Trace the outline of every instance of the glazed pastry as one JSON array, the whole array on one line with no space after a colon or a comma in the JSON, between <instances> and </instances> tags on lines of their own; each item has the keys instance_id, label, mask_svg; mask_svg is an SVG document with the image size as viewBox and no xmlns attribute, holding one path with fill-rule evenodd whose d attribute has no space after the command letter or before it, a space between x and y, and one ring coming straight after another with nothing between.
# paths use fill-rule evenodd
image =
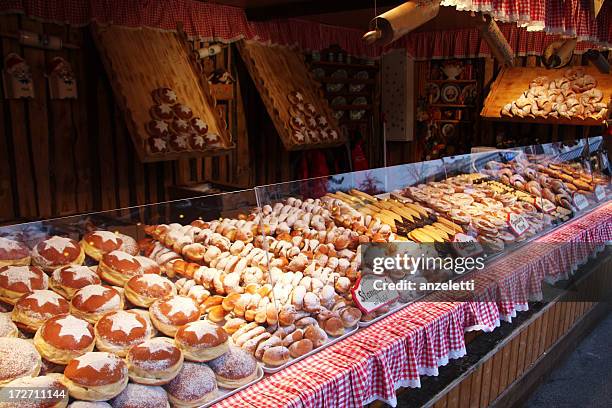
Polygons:
<instances>
[{"instance_id":1,"label":"glazed pastry","mask_svg":"<svg viewBox=\"0 0 612 408\"><path fill-rule=\"evenodd\" d=\"M24 339L4 337L6 338L0 338L0 385L3 385L18 378L25 377L36 377L39 373L41 366L41 358L32 343Z\"/></svg>"},{"instance_id":2,"label":"glazed pastry","mask_svg":"<svg viewBox=\"0 0 612 408\"><path fill-rule=\"evenodd\" d=\"M131 381L142 384L151 385L161 385L166 384L176 377L182 368L184 359L183 354L180 349L173 344L171 339L160 337L147 340L130 348L126 357L126 361L128 368L128 373Z\"/></svg>"},{"instance_id":3,"label":"glazed pastry","mask_svg":"<svg viewBox=\"0 0 612 408\"><path fill-rule=\"evenodd\" d=\"M182 350L185 357L188 361L205 362L215 359L228 352L229 348L228 341L229 337L223 328L215 325L203 320L198 320L187 324L179 328L175 336L175 343L178 348Z\"/></svg>"},{"instance_id":4,"label":"glazed pastry","mask_svg":"<svg viewBox=\"0 0 612 408\"><path fill-rule=\"evenodd\" d=\"M0 267L9 265L20 266L24 266L29 265L31 260L30 255L30 251L28 247L22 243L5 237L0 237Z\"/></svg>"},{"instance_id":5,"label":"glazed pastry","mask_svg":"<svg viewBox=\"0 0 612 408\"><path fill-rule=\"evenodd\" d=\"M177 293L176 287L173 282L166 278L155 274L147 274L132 277L125 285L125 295L130 302L137 306L148 308L155 300L164 298L164 297L176 295Z\"/></svg>"},{"instance_id":6,"label":"glazed pastry","mask_svg":"<svg viewBox=\"0 0 612 408\"><path fill-rule=\"evenodd\" d=\"M71 299L78 290L89 285L97 285L101 284L101 280L96 273L92 271L89 267L80 265L72 265L56 269L52 274L49 280L49 287L56 292L68 299Z\"/></svg>"},{"instance_id":7,"label":"glazed pastry","mask_svg":"<svg viewBox=\"0 0 612 408\"><path fill-rule=\"evenodd\" d=\"M37 244L32 251L32 264L38 266L46 272L50 273L55 269L63 266L72 265L80 265L84 262L85 254L80 245L72 239L58 236L53 236Z\"/></svg>"},{"instance_id":8,"label":"glazed pastry","mask_svg":"<svg viewBox=\"0 0 612 408\"><path fill-rule=\"evenodd\" d=\"M151 328L148 323L140 314L133 311L118 310L105 314L95 325L94 329L96 337L96 346L98 350L110 352L114 353L121 357L125 357L129 349L133 346L151 338Z\"/></svg>"},{"instance_id":9,"label":"glazed pastry","mask_svg":"<svg viewBox=\"0 0 612 408\"><path fill-rule=\"evenodd\" d=\"M218 390L217 383L214 372L205 364L201 363L185 362L179 374L169 383L164 386L172 407L181 408L193 408L198 407L215 398Z\"/></svg>"},{"instance_id":10,"label":"glazed pastry","mask_svg":"<svg viewBox=\"0 0 612 408\"><path fill-rule=\"evenodd\" d=\"M230 347L226 353L208 363L215 374L218 383L222 388L233 389L238 388L257 378L257 362L253 357L245 351L235 347Z\"/></svg>"},{"instance_id":11,"label":"glazed pastry","mask_svg":"<svg viewBox=\"0 0 612 408\"><path fill-rule=\"evenodd\" d=\"M97 322L103 315L109 312L119 310L123 308L123 301L122 297L118 291L112 287L100 285L88 285L77 291L71 301L71 313L76 316L84 319L93 324Z\"/></svg>"},{"instance_id":12,"label":"glazed pastry","mask_svg":"<svg viewBox=\"0 0 612 408\"><path fill-rule=\"evenodd\" d=\"M116 250L103 256L98 268L98 273L105 282L122 287L131 277L143 274L144 272L141 264L136 257L122 251Z\"/></svg>"},{"instance_id":13,"label":"glazed pastry","mask_svg":"<svg viewBox=\"0 0 612 408\"><path fill-rule=\"evenodd\" d=\"M44 290L48 288L48 278L42 270L35 266L5 266L0 268L0 300L13 305L21 296L34 290Z\"/></svg>"},{"instance_id":14,"label":"glazed pastry","mask_svg":"<svg viewBox=\"0 0 612 408\"><path fill-rule=\"evenodd\" d=\"M5 337L19 337L19 332L17 327L11 319L11 313L0 313L0 338Z\"/></svg>"},{"instance_id":15,"label":"glazed pastry","mask_svg":"<svg viewBox=\"0 0 612 408\"><path fill-rule=\"evenodd\" d=\"M48 319L57 315L68 313L70 308L68 301L53 291L47 290L34 290L34 291L21 297L16 303L12 312L12 319L21 330L32 333L35 333L42 324Z\"/></svg>"},{"instance_id":16,"label":"glazed pastry","mask_svg":"<svg viewBox=\"0 0 612 408\"><path fill-rule=\"evenodd\" d=\"M34 337L34 344L39 353L47 360L57 364L65 365L71 360L93 350L95 345L94 334L94 329L92 325L86 321L68 314L64 314L50 318L38 329Z\"/></svg>"},{"instance_id":17,"label":"glazed pastry","mask_svg":"<svg viewBox=\"0 0 612 408\"><path fill-rule=\"evenodd\" d=\"M199 320L200 316L200 310L196 302L191 297L181 296L178 295L155 301L150 307L149 310L153 325L161 332L169 336L174 337L179 327L194 321Z\"/></svg>"},{"instance_id":18,"label":"glazed pastry","mask_svg":"<svg viewBox=\"0 0 612 408\"><path fill-rule=\"evenodd\" d=\"M68 388L70 396L77 399L92 401L104 401L113 398L122 392L128 384L127 366L122 359L111 353L101 352L89 352L70 361L66 367L61 381Z\"/></svg>"},{"instance_id":19,"label":"glazed pastry","mask_svg":"<svg viewBox=\"0 0 612 408\"><path fill-rule=\"evenodd\" d=\"M118 234L109 231L99 230L100 231L95 231L85 234L80 242L85 254L97 261L100 261L104 255L119 249L123 243L123 241Z\"/></svg>"}]
</instances>

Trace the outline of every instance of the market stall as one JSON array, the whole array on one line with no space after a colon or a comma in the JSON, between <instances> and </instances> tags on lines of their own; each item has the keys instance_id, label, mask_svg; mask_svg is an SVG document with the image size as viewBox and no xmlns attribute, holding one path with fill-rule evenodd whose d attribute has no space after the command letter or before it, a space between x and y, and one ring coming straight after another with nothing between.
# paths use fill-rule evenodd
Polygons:
<instances>
[{"instance_id":1,"label":"market stall","mask_svg":"<svg viewBox=\"0 0 612 408\"><path fill-rule=\"evenodd\" d=\"M596 10L573 0L565 7L542 7L536 3L439 1L405 2L400 13L362 4L272 1L273 6L252 2L176 0L146 3L19 0L0 6L0 53L4 61L0 105L0 336L0 402L16 388L46 387L59 407L90 400L126 408L137 401L148 406L226 407L402 405L401 397L466 354L467 343L540 304L538 314L519 327L469 369L425 399L434 406L487 406L501 401L589 316L595 316L611 287L609 243L612 239L611 170L608 157L611 92L609 2ZM435 260L433 266L372 272L371 255L382 248L387 259L399 254ZM372 281L404 289L371 289ZM478 266L464 267L465 259L476 260Z\"/></svg>"}]
</instances>

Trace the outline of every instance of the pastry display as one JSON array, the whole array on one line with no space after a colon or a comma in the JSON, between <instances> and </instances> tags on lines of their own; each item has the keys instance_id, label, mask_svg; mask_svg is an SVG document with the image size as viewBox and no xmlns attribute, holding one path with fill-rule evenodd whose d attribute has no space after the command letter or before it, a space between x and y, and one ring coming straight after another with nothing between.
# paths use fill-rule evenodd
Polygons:
<instances>
[{"instance_id":1,"label":"pastry display","mask_svg":"<svg viewBox=\"0 0 612 408\"><path fill-rule=\"evenodd\" d=\"M46 272L51 273L54 269L68 265L80 265L84 262L85 254L80 245L74 240L69 238L57 236L53 236L37 244L32 251L32 264L38 266Z\"/></svg>"},{"instance_id":2,"label":"pastry display","mask_svg":"<svg viewBox=\"0 0 612 408\"><path fill-rule=\"evenodd\" d=\"M122 297L118 291L112 287L100 285L88 285L77 291L71 301L71 313L75 316L79 317L93 324L97 322L104 314L113 311L119 310L123 308L123 301Z\"/></svg>"},{"instance_id":3,"label":"pastry display","mask_svg":"<svg viewBox=\"0 0 612 408\"><path fill-rule=\"evenodd\" d=\"M104 255L121 248L123 241L118 234L108 231L101 230L99 231L94 231L84 235L80 243L84 250L85 254L97 261L100 261Z\"/></svg>"},{"instance_id":4,"label":"pastry display","mask_svg":"<svg viewBox=\"0 0 612 408\"><path fill-rule=\"evenodd\" d=\"M0 267L11 265L20 266L24 266L29 265L31 260L30 255L30 251L28 247L22 243L5 237L0 237Z\"/></svg>"},{"instance_id":5,"label":"pastry display","mask_svg":"<svg viewBox=\"0 0 612 408\"><path fill-rule=\"evenodd\" d=\"M126 298L133 304L140 307L147 308L158 299L160 299L178 294L177 292L175 284L167 278L156 274L145 273L146 274L135 276L129 279L124 286Z\"/></svg>"},{"instance_id":6,"label":"pastry display","mask_svg":"<svg viewBox=\"0 0 612 408\"><path fill-rule=\"evenodd\" d=\"M9 304L13 304L22 296L34 290L43 290L48 288L48 277L41 269L35 266L5 266L0 268L0 300Z\"/></svg>"},{"instance_id":7,"label":"pastry display","mask_svg":"<svg viewBox=\"0 0 612 408\"><path fill-rule=\"evenodd\" d=\"M50 290L34 290L34 291L21 297L15 304L12 313L12 319L21 330L32 333L35 333L42 324L48 319L57 315L68 313L70 307L68 301L58 294Z\"/></svg>"},{"instance_id":8,"label":"pastry display","mask_svg":"<svg viewBox=\"0 0 612 408\"><path fill-rule=\"evenodd\" d=\"M229 336L223 328L204 320L198 320L187 324L179 328L175 336L175 343L178 348L182 350L186 360L200 362L206 362L215 359L228 352L229 348L228 342Z\"/></svg>"},{"instance_id":9,"label":"pastry display","mask_svg":"<svg viewBox=\"0 0 612 408\"><path fill-rule=\"evenodd\" d=\"M76 266L67 266L54 270L49 279L49 288L50 288L67 299L71 299L78 290L89 285L98 285L102 283L98 275L90 268L82 265Z\"/></svg>"},{"instance_id":10,"label":"pastry display","mask_svg":"<svg viewBox=\"0 0 612 408\"><path fill-rule=\"evenodd\" d=\"M178 374L183 366L184 358L182 351L172 343L171 339L160 337L150 339L131 347L128 352L126 358L126 363L128 367L128 374L131 380L136 383L151 385L161 385L166 384L173 380Z\"/></svg>"},{"instance_id":11,"label":"pastry display","mask_svg":"<svg viewBox=\"0 0 612 408\"><path fill-rule=\"evenodd\" d=\"M112 353L100 352L89 352L72 360L67 364L61 381L67 388L71 397L82 400L95 401L103 401L111 399L120 394L126 387L128 382L127 367L124 360Z\"/></svg>"},{"instance_id":12,"label":"pastry display","mask_svg":"<svg viewBox=\"0 0 612 408\"><path fill-rule=\"evenodd\" d=\"M41 366L41 357L31 342L23 339L8 337L0 338L0 385L3 385L19 378L24 377L35 377L39 374Z\"/></svg>"},{"instance_id":13,"label":"pastry display","mask_svg":"<svg viewBox=\"0 0 612 408\"><path fill-rule=\"evenodd\" d=\"M603 99L603 91L597 88L597 80L592 76L586 73L582 67L568 69L559 77L553 78L545 76L534 78L529 85L529 89L524 92L520 97L504 106L501 112L501 116L515 116L523 118L527 117L579 119L591 118L601 120L607 118L607 104Z\"/></svg>"},{"instance_id":14,"label":"pastry display","mask_svg":"<svg viewBox=\"0 0 612 408\"><path fill-rule=\"evenodd\" d=\"M302 92L298 90L289 93L288 100L291 104L289 108L289 112L291 116L288 125L292 134L292 140L295 144L318 143L338 140L338 132L330 128L330 120L325 116L318 113L314 104L306 101L306 95Z\"/></svg>"},{"instance_id":15,"label":"pastry display","mask_svg":"<svg viewBox=\"0 0 612 408\"><path fill-rule=\"evenodd\" d=\"M150 323L139 314L133 311L119 310L105 314L97 321L94 328L96 340L96 349L103 351L111 352L121 357L125 357L129 349L133 346L143 342L151 337L151 330Z\"/></svg>"},{"instance_id":16,"label":"pastry display","mask_svg":"<svg viewBox=\"0 0 612 408\"><path fill-rule=\"evenodd\" d=\"M173 407L182 408L187 408L198 407L215 398L218 390L217 382L215 378L215 374L209 366L203 363L185 362L179 374L169 383L164 386L171 404Z\"/></svg>"},{"instance_id":17,"label":"pastry display","mask_svg":"<svg viewBox=\"0 0 612 408\"><path fill-rule=\"evenodd\" d=\"M51 362L64 365L73 359L81 356L93 350L95 344L94 329L92 325L84 320L68 314L64 314L50 318L38 329L34 337L34 345L42 357Z\"/></svg>"}]
</instances>

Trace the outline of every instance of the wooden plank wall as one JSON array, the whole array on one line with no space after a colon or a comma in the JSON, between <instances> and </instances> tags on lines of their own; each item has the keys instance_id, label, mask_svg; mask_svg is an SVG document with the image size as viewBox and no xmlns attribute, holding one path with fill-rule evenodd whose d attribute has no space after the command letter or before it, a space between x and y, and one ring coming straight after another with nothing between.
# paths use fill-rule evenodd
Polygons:
<instances>
[{"instance_id":1,"label":"wooden plank wall","mask_svg":"<svg viewBox=\"0 0 612 408\"><path fill-rule=\"evenodd\" d=\"M602 129L598 127L568 126L535 124L526 124L506 122L494 122L481 120L478 132L474 134L472 146L494 146L497 134L504 134L508 137L520 140L522 145L527 144L537 144L576 139L591 136L601 135ZM388 165L393 165L417 161L421 161L425 135L416 134L414 142L388 142L387 157ZM417 61L415 65L415 76L414 81L415 95L423 94L427 76L428 61ZM493 58L484 58L485 70L485 78L483 78L483 93L484 97L488 92L490 85L501 68ZM532 67L542 67L541 58L536 56L515 57L515 66ZM580 55L575 55L570 65L586 65L587 61Z\"/></svg>"},{"instance_id":2,"label":"wooden plank wall","mask_svg":"<svg viewBox=\"0 0 612 408\"><path fill-rule=\"evenodd\" d=\"M61 25L43 23L18 15L1 15L0 20L0 32L16 33L20 29L60 36L66 42L79 45L79 49L65 49L54 51L23 47L14 39L0 38L0 57L14 51L23 56L31 66L35 86L36 98L29 100L7 100L0 96L0 224L140 205L168 200L167 187L210 180L245 188L252 184L250 157L244 111L240 92L235 100L226 103L227 120L238 148L229 156L220 158L186 159L173 162L142 164L138 160L121 114L118 109L107 78L88 28L77 28ZM65 57L72 65L78 82L78 100L50 100L45 74L47 62L55 56ZM238 55L232 48L226 48L224 52L215 58L217 66L232 69ZM198 47L206 44L193 44Z\"/></svg>"},{"instance_id":3,"label":"wooden plank wall","mask_svg":"<svg viewBox=\"0 0 612 408\"><path fill-rule=\"evenodd\" d=\"M604 293L612 287L612 279L609 263L598 266L598 270L576 284L576 290L568 293L563 300L552 303L530 322L517 331L488 358L486 357L477 365L473 371L438 399L432 407L436 408L487 407L494 401L509 387L531 369L538 360L549 352L556 342L563 338L575 325L597 305L596 299L605 299Z\"/></svg>"}]
</instances>

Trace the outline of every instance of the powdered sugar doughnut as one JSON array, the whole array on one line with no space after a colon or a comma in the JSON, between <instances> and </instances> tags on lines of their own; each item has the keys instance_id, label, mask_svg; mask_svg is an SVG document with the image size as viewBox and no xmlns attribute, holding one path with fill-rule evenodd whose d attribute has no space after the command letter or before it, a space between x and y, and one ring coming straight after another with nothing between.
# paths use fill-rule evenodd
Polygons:
<instances>
[{"instance_id":1,"label":"powdered sugar doughnut","mask_svg":"<svg viewBox=\"0 0 612 408\"><path fill-rule=\"evenodd\" d=\"M68 265L81 265L85 257L84 251L76 241L69 238L57 236L53 236L37 244L32 251L32 260L33 264L40 267L47 272L51 272L57 268Z\"/></svg>"},{"instance_id":2,"label":"powdered sugar doughnut","mask_svg":"<svg viewBox=\"0 0 612 408\"><path fill-rule=\"evenodd\" d=\"M181 408L196 407L202 405L216 397L218 388L214 372L207 365L200 363L185 362L181 371L172 381L164 386L173 407Z\"/></svg>"},{"instance_id":3,"label":"powdered sugar doughnut","mask_svg":"<svg viewBox=\"0 0 612 408\"><path fill-rule=\"evenodd\" d=\"M21 330L32 333L36 332L41 325L48 319L54 316L67 313L69 312L69 303L62 297L56 293L50 290L34 290L34 291L21 297L16 303L12 313L12 319Z\"/></svg>"},{"instance_id":4,"label":"powdered sugar doughnut","mask_svg":"<svg viewBox=\"0 0 612 408\"><path fill-rule=\"evenodd\" d=\"M11 319L11 313L0 313L0 337L18 337L19 333L17 327Z\"/></svg>"},{"instance_id":5,"label":"powdered sugar doughnut","mask_svg":"<svg viewBox=\"0 0 612 408\"><path fill-rule=\"evenodd\" d=\"M49 287L56 292L68 299L71 299L78 290L88 285L96 285L101 283L99 276L88 267L81 265L73 265L56 269L52 274L49 280Z\"/></svg>"},{"instance_id":6,"label":"powdered sugar doughnut","mask_svg":"<svg viewBox=\"0 0 612 408\"><path fill-rule=\"evenodd\" d=\"M125 234L119 233L119 237L121 238L123 242L120 248L118 249L129 254L135 256L139 254L139 247L137 242L134 238L130 236Z\"/></svg>"},{"instance_id":7,"label":"powdered sugar doughnut","mask_svg":"<svg viewBox=\"0 0 612 408\"><path fill-rule=\"evenodd\" d=\"M169 383L172 379L176 377L182 368L184 359L181 350L174 345L171 339L163 337L150 339L130 348L126 357L126 362L128 366L129 377L133 382L150 385L161 385Z\"/></svg>"},{"instance_id":8,"label":"powdered sugar doughnut","mask_svg":"<svg viewBox=\"0 0 612 408\"><path fill-rule=\"evenodd\" d=\"M67 406L69 400L68 389L60 382L61 374L49 374L36 377L22 377L12 381L4 386L8 388L32 390L43 389L45 398L18 401L14 400L10 401L3 401L0 405L3 408L62 408Z\"/></svg>"},{"instance_id":9,"label":"powdered sugar doughnut","mask_svg":"<svg viewBox=\"0 0 612 408\"><path fill-rule=\"evenodd\" d=\"M92 325L84 320L68 314L53 317L44 322L42 326L38 329L34 337L34 345L41 355L47 360L53 363L65 365L71 360L93 350L95 344L94 337L94 329Z\"/></svg>"},{"instance_id":10,"label":"powdered sugar doughnut","mask_svg":"<svg viewBox=\"0 0 612 408\"><path fill-rule=\"evenodd\" d=\"M128 311L120 310L105 314L96 324L94 328L96 336L96 347L102 351L112 352L122 357L126 356L129 348L150 338L151 336L151 329L148 322L139 314L133 311Z\"/></svg>"},{"instance_id":11,"label":"powdered sugar doughnut","mask_svg":"<svg viewBox=\"0 0 612 408\"><path fill-rule=\"evenodd\" d=\"M0 300L13 305L21 296L34 290L42 290L48 288L48 279L45 273L39 268L35 266L5 266L0 268Z\"/></svg>"},{"instance_id":12,"label":"powdered sugar doughnut","mask_svg":"<svg viewBox=\"0 0 612 408\"><path fill-rule=\"evenodd\" d=\"M89 352L70 361L66 367L62 378L62 382L68 389L71 397L84 400L99 401L107 400L113 398L122 392L128 383L127 367L124 361L120 358L112 353L100 352Z\"/></svg>"},{"instance_id":13,"label":"powdered sugar doughnut","mask_svg":"<svg viewBox=\"0 0 612 408\"><path fill-rule=\"evenodd\" d=\"M170 406L166 392L162 387L156 386L150 386L130 383L121 393L110 401L113 408L169 408Z\"/></svg>"},{"instance_id":14,"label":"powdered sugar doughnut","mask_svg":"<svg viewBox=\"0 0 612 408\"><path fill-rule=\"evenodd\" d=\"M80 242L86 254L97 261L101 260L102 256L113 251L120 249L123 242L119 235L111 231L99 230L85 234Z\"/></svg>"},{"instance_id":15,"label":"powdered sugar doughnut","mask_svg":"<svg viewBox=\"0 0 612 408\"><path fill-rule=\"evenodd\" d=\"M169 104L171 105L176 104L178 99L176 93L171 88L163 87L157 89L152 92L153 97L156 102L160 104Z\"/></svg>"},{"instance_id":16,"label":"powdered sugar doughnut","mask_svg":"<svg viewBox=\"0 0 612 408\"><path fill-rule=\"evenodd\" d=\"M142 266L137 258L123 251L116 250L104 255L101 260L97 272L101 278L108 283L122 287L131 277L143 274Z\"/></svg>"},{"instance_id":17,"label":"powdered sugar doughnut","mask_svg":"<svg viewBox=\"0 0 612 408\"><path fill-rule=\"evenodd\" d=\"M30 250L25 244L5 237L0 237L0 267L9 265L22 266L30 264Z\"/></svg>"},{"instance_id":18,"label":"powdered sugar doughnut","mask_svg":"<svg viewBox=\"0 0 612 408\"><path fill-rule=\"evenodd\" d=\"M125 285L125 295L134 305L142 307L148 307L158 299L160 299L177 294L177 289L173 282L166 278L155 274L144 274L144 275L132 277Z\"/></svg>"},{"instance_id":19,"label":"powdered sugar doughnut","mask_svg":"<svg viewBox=\"0 0 612 408\"><path fill-rule=\"evenodd\" d=\"M234 347L230 347L229 351L208 363L215 374L219 385L224 388L233 389L237 388L255 379L257 375L257 363L253 356L240 348Z\"/></svg>"},{"instance_id":20,"label":"powdered sugar doughnut","mask_svg":"<svg viewBox=\"0 0 612 408\"><path fill-rule=\"evenodd\" d=\"M187 324L179 328L175 337L175 343L183 352L187 360L191 361L204 362L212 360L222 355L228 351L228 335L223 328L204 320L199 320Z\"/></svg>"},{"instance_id":21,"label":"powdered sugar doughnut","mask_svg":"<svg viewBox=\"0 0 612 408\"><path fill-rule=\"evenodd\" d=\"M167 103L162 103L153 106L150 108L150 112L151 116L155 119L162 120L169 120L174 117L174 113L171 105Z\"/></svg>"},{"instance_id":22,"label":"powdered sugar doughnut","mask_svg":"<svg viewBox=\"0 0 612 408\"><path fill-rule=\"evenodd\" d=\"M39 354L32 343L24 339L4 337L6 338L0 338L0 385L5 384L20 377L36 377L39 373L41 365L41 358Z\"/></svg>"},{"instance_id":23,"label":"powdered sugar doughnut","mask_svg":"<svg viewBox=\"0 0 612 408\"><path fill-rule=\"evenodd\" d=\"M117 290L109 286L97 285L88 285L77 291L71 301L71 313L76 316L84 319L91 323L97 322L104 314L113 311L123 309L123 299Z\"/></svg>"},{"instance_id":24,"label":"powdered sugar doughnut","mask_svg":"<svg viewBox=\"0 0 612 408\"><path fill-rule=\"evenodd\" d=\"M150 307L149 310L153 325L161 332L169 336L173 337L176 333L179 327L191 322L198 320L200 317L200 310L198 304L191 297L178 295L155 301Z\"/></svg>"},{"instance_id":25,"label":"powdered sugar doughnut","mask_svg":"<svg viewBox=\"0 0 612 408\"><path fill-rule=\"evenodd\" d=\"M112 406L106 402L98 401L75 401L70 404L67 408L112 408Z\"/></svg>"}]
</instances>

